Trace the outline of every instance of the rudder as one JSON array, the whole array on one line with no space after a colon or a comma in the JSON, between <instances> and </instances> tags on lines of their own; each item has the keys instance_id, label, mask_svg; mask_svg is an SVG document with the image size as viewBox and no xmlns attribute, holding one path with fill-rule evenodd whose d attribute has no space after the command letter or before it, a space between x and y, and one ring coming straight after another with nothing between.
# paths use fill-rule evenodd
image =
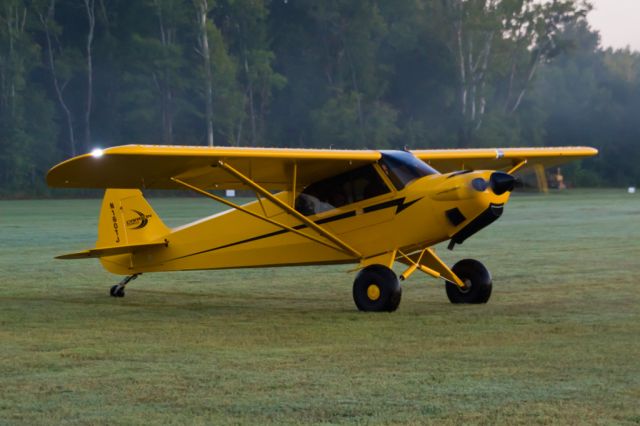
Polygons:
<instances>
[{"instance_id":1,"label":"rudder","mask_svg":"<svg viewBox=\"0 0 640 426\"><path fill-rule=\"evenodd\" d=\"M98 226L98 237L96 247L117 246L124 245L141 244L155 241L167 235L170 231L145 199L141 191L136 189L107 189L103 199Z\"/></svg>"}]
</instances>

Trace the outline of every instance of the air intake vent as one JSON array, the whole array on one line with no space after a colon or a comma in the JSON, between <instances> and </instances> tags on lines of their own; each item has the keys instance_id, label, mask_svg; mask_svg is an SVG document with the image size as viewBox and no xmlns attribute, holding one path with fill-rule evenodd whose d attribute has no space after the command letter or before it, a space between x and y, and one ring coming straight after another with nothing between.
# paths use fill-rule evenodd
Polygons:
<instances>
[{"instance_id":1,"label":"air intake vent","mask_svg":"<svg viewBox=\"0 0 640 426\"><path fill-rule=\"evenodd\" d=\"M466 220L465 216L462 214L458 208L452 208L454 209L446 210L445 214L450 222L455 226L457 226Z\"/></svg>"}]
</instances>

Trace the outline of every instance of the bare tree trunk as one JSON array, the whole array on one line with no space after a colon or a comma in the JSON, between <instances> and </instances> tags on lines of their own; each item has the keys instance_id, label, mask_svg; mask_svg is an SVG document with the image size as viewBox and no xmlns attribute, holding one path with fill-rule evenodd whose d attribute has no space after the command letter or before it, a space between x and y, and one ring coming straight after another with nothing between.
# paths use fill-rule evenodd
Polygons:
<instances>
[{"instance_id":1,"label":"bare tree trunk","mask_svg":"<svg viewBox=\"0 0 640 426\"><path fill-rule=\"evenodd\" d=\"M93 76L92 45L94 37L95 23L95 0L84 0L85 7L87 14L89 27L86 44L87 66L87 86L86 101L84 119L84 143L87 148L91 146L91 124L90 126L91 117L93 90Z\"/></svg>"},{"instance_id":2,"label":"bare tree trunk","mask_svg":"<svg viewBox=\"0 0 640 426\"><path fill-rule=\"evenodd\" d=\"M515 75L517 70L517 66L514 58L515 54L513 54L511 59L512 63L509 78L509 82L505 99L504 104L503 110L505 113L508 111L511 97L512 97L514 83Z\"/></svg>"},{"instance_id":3,"label":"bare tree trunk","mask_svg":"<svg viewBox=\"0 0 640 426\"><path fill-rule=\"evenodd\" d=\"M168 146L173 144L173 137L174 131L173 127L174 121L173 100L173 90L169 87L167 87L166 94L166 137L165 142ZM166 77L168 82L168 75L167 77Z\"/></svg>"},{"instance_id":4,"label":"bare tree trunk","mask_svg":"<svg viewBox=\"0 0 640 426\"><path fill-rule=\"evenodd\" d=\"M491 31L486 38L484 47L476 65L474 68L474 73L477 73L477 79L479 82L479 102L477 119L474 131L479 130L482 125L483 120L486 108L486 98L485 94L486 76L486 72L491 51L494 35Z\"/></svg>"},{"instance_id":5,"label":"bare tree trunk","mask_svg":"<svg viewBox=\"0 0 640 426\"><path fill-rule=\"evenodd\" d=\"M111 34L110 29L110 23L109 18L105 4L105 0L99 0L99 6L105 25L105 29L107 33L107 34Z\"/></svg>"},{"instance_id":6,"label":"bare tree trunk","mask_svg":"<svg viewBox=\"0 0 640 426\"><path fill-rule=\"evenodd\" d=\"M533 61L530 67L525 84L523 86L513 106L509 112L513 114L519 107L522 101L527 89L533 78L537 69L539 62L539 55L537 55Z\"/></svg>"},{"instance_id":7,"label":"bare tree trunk","mask_svg":"<svg viewBox=\"0 0 640 426\"><path fill-rule=\"evenodd\" d=\"M211 62L207 29L208 0L198 0L196 5L198 10L198 18L201 32L200 37L200 53L203 59L203 64L205 71L205 118L207 130L207 145L211 147L214 145L213 120L213 90L212 77Z\"/></svg>"},{"instance_id":8,"label":"bare tree trunk","mask_svg":"<svg viewBox=\"0 0 640 426\"><path fill-rule=\"evenodd\" d=\"M244 66L248 85L247 90L249 101L250 115L252 135L252 141L251 145L256 146L257 139L256 118L254 99L253 82L250 76L249 71L249 67L247 59L245 54Z\"/></svg>"},{"instance_id":9,"label":"bare tree trunk","mask_svg":"<svg viewBox=\"0 0 640 426\"><path fill-rule=\"evenodd\" d=\"M19 10L20 6L16 5L15 7L9 6L7 10L7 17L6 21L8 40L8 63L23 62L16 53L15 41L19 39L24 34L27 9ZM17 113L17 99L16 78L18 78L16 67L6 66L0 66L0 106L9 111L9 117L14 118Z\"/></svg>"},{"instance_id":10,"label":"bare tree trunk","mask_svg":"<svg viewBox=\"0 0 640 426\"><path fill-rule=\"evenodd\" d=\"M269 94L270 86L262 85L260 96L259 120L258 123L258 132L261 136L263 141L265 139L266 125L266 118L268 110L268 106L270 93Z\"/></svg>"},{"instance_id":11,"label":"bare tree trunk","mask_svg":"<svg viewBox=\"0 0 640 426\"><path fill-rule=\"evenodd\" d=\"M361 131L365 130L364 129L364 115L362 105L361 94L359 88L356 69L354 65L353 60L344 38L341 33L340 38L345 55L348 62L350 71L353 88L356 94L356 98L358 115L358 121Z\"/></svg>"},{"instance_id":12,"label":"bare tree trunk","mask_svg":"<svg viewBox=\"0 0 640 426\"><path fill-rule=\"evenodd\" d=\"M460 111L462 118L459 134L459 146L468 146L472 141L473 135L481 128L486 110L487 103L486 92L487 69L491 58L494 37L498 30L490 26L478 26L471 14L482 14L483 19L494 14L499 2L495 0L481 0L475 3L463 0L441 0L443 6L450 17L453 30L451 39L452 51L457 58L459 78L459 93ZM476 6L482 7L481 12Z\"/></svg>"},{"instance_id":13,"label":"bare tree trunk","mask_svg":"<svg viewBox=\"0 0 640 426\"><path fill-rule=\"evenodd\" d=\"M456 26L456 38L457 42L459 63L460 77L460 85L461 89L460 93L461 103L461 112L463 116L466 116L467 108L467 78L466 71L465 56L463 50L462 27L461 23L459 21Z\"/></svg>"},{"instance_id":14,"label":"bare tree trunk","mask_svg":"<svg viewBox=\"0 0 640 426\"><path fill-rule=\"evenodd\" d=\"M49 24L50 20L54 18L56 0L51 0L45 17L41 12L38 12L39 18L45 32L45 36L47 45L48 61L56 95L59 103L65 114L69 137L70 156L76 156L76 144L74 131L72 114L64 99L63 92L68 81L60 84L56 71L51 38L51 30Z\"/></svg>"},{"instance_id":15,"label":"bare tree trunk","mask_svg":"<svg viewBox=\"0 0 640 426\"><path fill-rule=\"evenodd\" d=\"M459 145L464 147L470 144L474 133L481 128L486 108L486 97L485 92L487 71L495 32L481 32L465 31L461 16L453 20L454 36L454 44L458 61L460 83L459 84L460 110L463 120Z\"/></svg>"},{"instance_id":16,"label":"bare tree trunk","mask_svg":"<svg viewBox=\"0 0 640 426\"><path fill-rule=\"evenodd\" d=\"M242 138L243 124L243 120L239 120L238 123L238 128L235 141L235 146L240 146L241 138Z\"/></svg>"},{"instance_id":17,"label":"bare tree trunk","mask_svg":"<svg viewBox=\"0 0 640 426\"><path fill-rule=\"evenodd\" d=\"M161 103L161 110L163 134L162 137L163 143L169 145L173 144L173 95L168 71L166 68L159 71L161 81L158 80L158 75L154 72L154 78L157 87L160 93ZM160 2L157 0L154 3L157 12L161 43L165 47L173 44L175 34L175 30L171 28L166 28L165 24L163 11Z\"/></svg>"}]
</instances>

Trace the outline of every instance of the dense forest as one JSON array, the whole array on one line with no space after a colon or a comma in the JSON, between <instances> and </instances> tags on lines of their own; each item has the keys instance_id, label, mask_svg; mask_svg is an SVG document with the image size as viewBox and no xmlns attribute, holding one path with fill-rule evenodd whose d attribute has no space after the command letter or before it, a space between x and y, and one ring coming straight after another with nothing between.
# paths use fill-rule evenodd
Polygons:
<instances>
[{"instance_id":1,"label":"dense forest","mask_svg":"<svg viewBox=\"0 0 640 426\"><path fill-rule=\"evenodd\" d=\"M357 148L435 148L501 146L589 145L601 149L601 156L565 169L573 183L583 185L628 185L640 183L640 53L601 48L598 33L590 28L585 16L591 7L587 1L559 0L233 0L2 0L0 7L0 196L47 194L43 176L57 161L101 147L133 143L154 144Z\"/></svg>"}]
</instances>

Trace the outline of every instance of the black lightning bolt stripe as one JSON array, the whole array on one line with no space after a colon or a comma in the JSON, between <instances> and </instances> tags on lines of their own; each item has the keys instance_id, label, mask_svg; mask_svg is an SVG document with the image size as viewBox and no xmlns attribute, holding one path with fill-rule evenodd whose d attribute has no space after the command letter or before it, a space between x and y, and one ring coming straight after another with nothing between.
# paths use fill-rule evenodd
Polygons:
<instances>
[{"instance_id":1,"label":"black lightning bolt stripe","mask_svg":"<svg viewBox=\"0 0 640 426\"><path fill-rule=\"evenodd\" d=\"M189 254L168 260L171 261L219 250L242 244L259 240L283 234L290 231L283 229L277 231L222 245ZM421 199L420 198L404 204L405 197L367 207L363 209L364 213L367 213L392 207L396 207L396 214L399 213ZM354 210L333 216L321 219L314 222L317 224L324 224L356 216L356 211ZM298 230L304 229L308 227L305 223L292 228Z\"/></svg>"},{"instance_id":2,"label":"black lightning bolt stripe","mask_svg":"<svg viewBox=\"0 0 640 426\"><path fill-rule=\"evenodd\" d=\"M316 224L323 224L332 222L346 218L355 216L356 214L355 210L348 212L344 213L334 216L322 219L315 221ZM303 225L302 228L308 227L307 226L307 225Z\"/></svg>"},{"instance_id":3,"label":"black lightning bolt stripe","mask_svg":"<svg viewBox=\"0 0 640 426\"><path fill-rule=\"evenodd\" d=\"M363 209L364 213L367 213L391 207L396 207L396 214L401 212L413 204L421 199L421 198L412 201L407 203L404 202L405 198L401 198L393 200L387 202L381 203L367 207Z\"/></svg>"}]
</instances>

